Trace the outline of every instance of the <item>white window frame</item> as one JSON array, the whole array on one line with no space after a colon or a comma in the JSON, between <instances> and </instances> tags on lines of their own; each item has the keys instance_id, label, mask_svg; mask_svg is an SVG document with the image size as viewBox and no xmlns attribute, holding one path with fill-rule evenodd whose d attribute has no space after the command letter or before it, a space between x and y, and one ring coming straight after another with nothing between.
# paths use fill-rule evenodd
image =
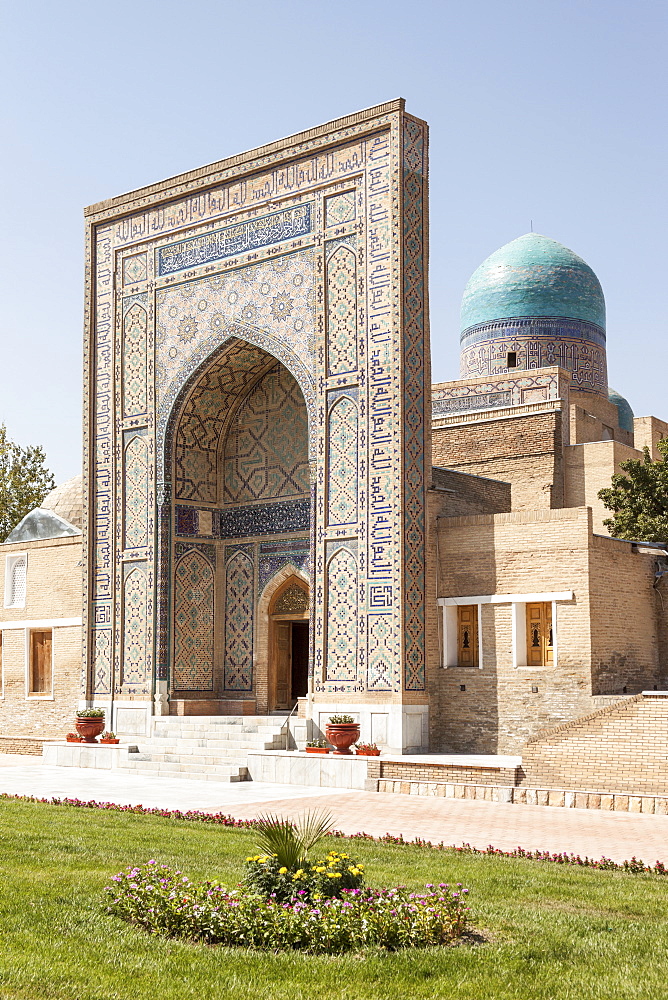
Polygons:
<instances>
[{"instance_id":1,"label":"white window frame","mask_svg":"<svg viewBox=\"0 0 668 1000\"><path fill-rule=\"evenodd\" d=\"M437 604L442 608L443 622L443 668L450 668L457 663L457 606L474 604L478 605L479 668L483 667L482 648L481 604L510 604L512 625L512 661L514 668L535 671L553 668L526 666L526 605L530 603L552 603L553 649L553 666L557 667L557 602L572 601L575 595L572 591L525 594L506 594L463 596L438 598ZM454 644L454 663L451 658Z\"/></svg>"},{"instance_id":2,"label":"white window frame","mask_svg":"<svg viewBox=\"0 0 668 1000\"><path fill-rule=\"evenodd\" d=\"M28 556L28 552L20 552L6 556L5 565L4 607L9 608L24 609L26 605L27 591L27 578ZM14 592L12 579L14 567L21 560L25 560L26 574L26 581L25 594L23 603L13 603Z\"/></svg>"},{"instance_id":3,"label":"white window frame","mask_svg":"<svg viewBox=\"0 0 668 1000\"><path fill-rule=\"evenodd\" d=\"M474 599L463 598L459 599L452 599L453 603L443 604L443 648L442 665L443 669L459 668L468 670L477 668L468 666L461 666L458 661L458 619L457 610L458 606L464 606L475 605L477 609L478 662L478 670L483 668L482 649L481 604Z\"/></svg>"},{"instance_id":4,"label":"white window frame","mask_svg":"<svg viewBox=\"0 0 668 1000\"><path fill-rule=\"evenodd\" d=\"M24 628L25 650L25 699L29 701L55 701L54 692L55 672L54 668L55 652L55 629L50 625L35 627L33 626ZM30 691L30 671L31 667L30 658L30 639L32 631L51 631L51 687L49 692L43 693L34 693Z\"/></svg>"}]
</instances>

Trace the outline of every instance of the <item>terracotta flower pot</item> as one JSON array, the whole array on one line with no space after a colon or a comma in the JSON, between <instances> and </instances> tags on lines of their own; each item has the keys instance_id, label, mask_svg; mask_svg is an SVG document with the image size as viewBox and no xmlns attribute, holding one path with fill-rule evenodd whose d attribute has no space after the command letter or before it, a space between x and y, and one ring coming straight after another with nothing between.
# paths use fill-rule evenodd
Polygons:
<instances>
[{"instance_id":1,"label":"terracotta flower pot","mask_svg":"<svg viewBox=\"0 0 668 1000\"><path fill-rule=\"evenodd\" d=\"M101 739L100 738L99 743L104 744L109 744L111 745L115 744L119 744L120 740L117 738L113 738L115 739Z\"/></svg>"},{"instance_id":2,"label":"terracotta flower pot","mask_svg":"<svg viewBox=\"0 0 668 1000\"><path fill-rule=\"evenodd\" d=\"M374 750L357 750L355 754L362 756L371 756L373 757L380 756L380 749Z\"/></svg>"},{"instance_id":3,"label":"terracotta flower pot","mask_svg":"<svg viewBox=\"0 0 668 1000\"><path fill-rule=\"evenodd\" d=\"M329 748L310 747L306 747L305 750L307 753L322 754L327 754L330 752Z\"/></svg>"},{"instance_id":4,"label":"terracotta flower pot","mask_svg":"<svg viewBox=\"0 0 668 1000\"><path fill-rule=\"evenodd\" d=\"M326 726L326 739L335 747L334 754L342 754L351 755L350 747L359 740L360 734L360 728L359 723L341 723L337 724L329 723Z\"/></svg>"},{"instance_id":5,"label":"terracotta flower pot","mask_svg":"<svg viewBox=\"0 0 668 1000\"><path fill-rule=\"evenodd\" d=\"M105 723L104 718L77 717L75 724L76 730L86 743L97 743L96 737L105 730Z\"/></svg>"}]
</instances>

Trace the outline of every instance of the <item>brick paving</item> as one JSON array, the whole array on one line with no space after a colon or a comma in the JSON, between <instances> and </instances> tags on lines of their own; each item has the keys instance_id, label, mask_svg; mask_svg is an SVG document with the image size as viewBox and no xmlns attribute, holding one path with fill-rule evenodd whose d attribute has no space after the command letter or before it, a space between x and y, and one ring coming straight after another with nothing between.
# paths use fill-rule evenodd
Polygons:
<instances>
[{"instance_id":1,"label":"brick paving","mask_svg":"<svg viewBox=\"0 0 668 1000\"><path fill-rule=\"evenodd\" d=\"M442 799L429 797L279 785L251 782L231 784L181 779L157 779L116 771L55 767L41 764L39 758L0 755L0 792L48 797L74 797L165 808L229 813L239 818L251 818L268 811L293 818L312 808L326 808L333 814L335 826L348 834L362 830L378 837L388 832L411 840L416 837L457 846L466 842L483 849L490 844L508 851L519 845L527 849L570 852L597 858L605 856L619 862L636 855L652 865L657 859L668 864L668 816L647 815L595 810L502 804L476 800Z\"/></svg>"}]
</instances>

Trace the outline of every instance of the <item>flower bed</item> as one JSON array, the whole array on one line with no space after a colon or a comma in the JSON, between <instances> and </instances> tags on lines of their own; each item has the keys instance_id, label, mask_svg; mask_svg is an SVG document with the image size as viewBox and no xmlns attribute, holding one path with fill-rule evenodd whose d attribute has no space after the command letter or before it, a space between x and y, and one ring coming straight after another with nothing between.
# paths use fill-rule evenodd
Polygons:
<instances>
[{"instance_id":1,"label":"flower bed","mask_svg":"<svg viewBox=\"0 0 668 1000\"><path fill-rule=\"evenodd\" d=\"M362 888L364 881L364 865L355 863L346 853L331 851L326 857L313 863L305 863L294 870L282 865L277 855L259 855L246 858L246 875L243 883L253 892L266 898L272 895L277 902L286 902L298 895L301 902L336 897L347 891Z\"/></svg>"},{"instance_id":2,"label":"flower bed","mask_svg":"<svg viewBox=\"0 0 668 1000\"><path fill-rule=\"evenodd\" d=\"M373 946L390 950L446 944L461 936L465 928L468 913L467 890L458 885L453 891L448 885L428 886L425 893L412 893L402 888L377 890L365 888L342 890L341 896L308 902L298 896L290 901L281 903L273 895L266 899L252 893L228 889L209 882L192 882L180 872L150 861L145 866L130 868L114 877L114 885L106 888L109 912L155 933L211 944L250 947L268 950L299 950L315 954L357 951Z\"/></svg>"}]
</instances>

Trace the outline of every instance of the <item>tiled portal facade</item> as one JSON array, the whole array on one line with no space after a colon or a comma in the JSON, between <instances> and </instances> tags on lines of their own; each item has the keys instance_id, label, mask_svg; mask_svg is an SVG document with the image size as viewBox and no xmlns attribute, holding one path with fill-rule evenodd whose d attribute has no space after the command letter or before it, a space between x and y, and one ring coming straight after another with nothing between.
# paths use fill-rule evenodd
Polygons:
<instances>
[{"instance_id":1,"label":"tiled portal facade","mask_svg":"<svg viewBox=\"0 0 668 1000\"><path fill-rule=\"evenodd\" d=\"M430 472L428 334L425 298L427 128L396 101L88 209L86 398L87 574L84 599L87 697L94 702L164 713L178 703L201 711L271 710L272 638L265 619L272 595L290 577L308 583L310 620L308 710L311 716L343 705L373 715L389 746L404 750L427 746L425 615L425 501Z\"/></svg>"}]
</instances>

